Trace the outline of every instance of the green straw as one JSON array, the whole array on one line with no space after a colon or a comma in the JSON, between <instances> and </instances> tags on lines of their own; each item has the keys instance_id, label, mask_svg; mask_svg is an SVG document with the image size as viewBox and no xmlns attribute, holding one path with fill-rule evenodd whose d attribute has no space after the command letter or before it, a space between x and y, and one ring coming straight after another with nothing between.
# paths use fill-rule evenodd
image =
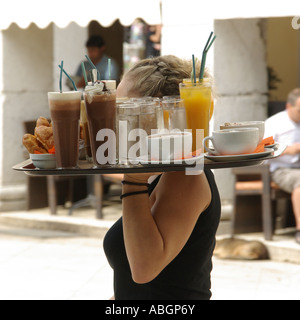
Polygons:
<instances>
[{"instance_id":1,"label":"green straw","mask_svg":"<svg viewBox=\"0 0 300 320\"><path fill-rule=\"evenodd\" d=\"M196 83L196 77L195 62L195 58L193 53L192 57L193 69L193 83Z\"/></svg>"},{"instance_id":2,"label":"green straw","mask_svg":"<svg viewBox=\"0 0 300 320\"><path fill-rule=\"evenodd\" d=\"M111 59L108 59L108 80L111 80Z\"/></svg>"},{"instance_id":3,"label":"green straw","mask_svg":"<svg viewBox=\"0 0 300 320\"><path fill-rule=\"evenodd\" d=\"M209 50L216 38L216 36L215 35L210 43L210 41L213 35L213 33L212 31L205 46L203 51L201 65L199 79L199 81L203 80L204 76L205 66L206 62L206 58L208 50Z\"/></svg>"},{"instance_id":4,"label":"green straw","mask_svg":"<svg viewBox=\"0 0 300 320\"><path fill-rule=\"evenodd\" d=\"M71 81L75 91L79 91L78 90L73 80L67 73L60 64L59 67L62 71L69 79Z\"/></svg>"},{"instance_id":5,"label":"green straw","mask_svg":"<svg viewBox=\"0 0 300 320\"><path fill-rule=\"evenodd\" d=\"M62 75L63 63L63 59L61 62L62 69L61 67L60 74L60 78L59 83L60 93L62 93Z\"/></svg>"},{"instance_id":6,"label":"green straw","mask_svg":"<svg viewBox=\"0 0 300 320\"><path fill-rule=\"evenodd\" d=\"M85 65L84 67L84 62L81 62L82 71L85 83L86 87L88 84L88 80L87 79Z\"/></svg>"}]
</instances>

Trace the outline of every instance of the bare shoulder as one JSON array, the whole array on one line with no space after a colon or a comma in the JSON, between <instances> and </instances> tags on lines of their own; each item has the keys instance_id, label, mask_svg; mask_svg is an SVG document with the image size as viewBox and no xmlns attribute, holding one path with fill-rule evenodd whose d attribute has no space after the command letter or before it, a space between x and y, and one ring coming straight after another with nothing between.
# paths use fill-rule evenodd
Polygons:
<instances>
[{"instance_id":1,"label":"bare shoulder","mask_svg":"<svg viewBox=\"0 0 300 320\"><path fill-rule=\"evenodd\" d=\"M212 197L210 187L204 172L199 175L186 175L185 172L173 172L169 173L164 173L161 178L154 192L153 196L155 200L159 200L164 202L168 202L169 205L176 206L179 208L183 206L186 207L193 207L197 211L205 209L210 204Z\"/></svg>"},{"instance_id":2,"label":"bare shoulder","mask_svg":"<svg viewBox=\"0 0 300 320\"><path fill-rule=\"evenodd\" d=\"M199 198L199 191L207 197L207 193L210 193L210 187L204 172L198 175L186 175L185 172L173 172L171 173L165 173L162 177L160 183L160 191L165 192L163 191L172 192L186 194L193 194L191 195L197 194Z\"/></svg>"}]
</instances>

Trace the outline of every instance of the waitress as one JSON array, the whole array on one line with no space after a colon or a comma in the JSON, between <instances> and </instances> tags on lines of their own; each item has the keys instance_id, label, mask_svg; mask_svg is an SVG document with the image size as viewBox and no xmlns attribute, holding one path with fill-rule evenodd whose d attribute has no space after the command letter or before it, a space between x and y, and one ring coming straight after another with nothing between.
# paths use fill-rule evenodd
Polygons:
<instances>
[{"instance_id":1,"label":"waitress","mask_svg":"<svg viewBox=\"0 0 300 320\"><path fill-rule=\"evenodd\" d=\"M219 195L213 174L210 170L204 170L202 174L196 175L187 175L183 172L169 172L154 176L153 173L125 174L122 189L122 201L123 215L112 227L107 233L104 240L104 249L108 260L114 271L114 299L139 300L170 300L187 299L208 300L211 296L211 283L212 257L215 245L215 236L219 224L221 207ZM179 95L179 84L185 78L191 77L192 64L171 55L142 60L126 73L117 90L117 97L141 97L145 96L160 97L171 95Z\"/></svg>"}]
</instances>

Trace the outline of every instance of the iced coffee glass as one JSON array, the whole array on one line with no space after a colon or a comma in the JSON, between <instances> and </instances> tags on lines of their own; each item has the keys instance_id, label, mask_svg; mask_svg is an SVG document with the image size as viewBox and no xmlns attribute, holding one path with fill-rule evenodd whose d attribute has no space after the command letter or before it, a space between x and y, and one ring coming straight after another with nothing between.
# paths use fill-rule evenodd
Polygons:
<instances>
[{"instance_id":1,"label":"iced coffee glass","mask_svg":"<svg viewBox=\"0 0 300 320\"><path fill-rule=\"evenodd\" d=\"M55 150L56 156L57 168L63 169L68 168L76 168L78 164L79 150L79 134L80 116L81 96L81 92L77 91L70 92L48 92L48 100L52 122L53 127Z\"/></svg>"},{"instance_id":2,"label":"iced coffee glass","mask_svg":"<svg viewBox=\"0 0 300 320\"><path fill-rule=\"evenodd\" d=\"M93 85L85 87L84 96L88 121L90 140L93 162L98 167L108 164L116 164L116 139L115 130L116 108L116 89L108 89L101 83L96 83ZM101 138L106 135L107 131L114 132L114 137L110 136L104 139ZM110 129L102 132L104 134L97 137L99 132L104 129Z\"/></svg>"}]
</instances>

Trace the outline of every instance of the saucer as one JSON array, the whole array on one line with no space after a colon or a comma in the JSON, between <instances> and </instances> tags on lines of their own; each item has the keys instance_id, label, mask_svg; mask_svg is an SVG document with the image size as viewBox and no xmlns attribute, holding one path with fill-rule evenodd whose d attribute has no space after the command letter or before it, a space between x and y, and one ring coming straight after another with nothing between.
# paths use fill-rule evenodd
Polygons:
<instances>
[{"instance_id":1,"label":"saucer","mask_svg":"<svg viewBox=\"0 0 300 320\"><path fill-rule=\"evenodd\" d=\"M265 148L274 148L272 149L277 148L278 148L278 143L273 143L275 144L267 145L266 144Z\"/></svg>"},{"instance_id":2,"label":"saucer","mask_svg":"<svg viewBox=\"0 0 300 320\"><path fill-rule=\"evenodd\" d=\"M215 161L229 161L244 160L261 158L269 155L274 152L274 149L270 148L265 148L265 151L260 153L245 154L237 155L214 155L206 153L204 156L208 159Z\"/></svg>"}]
</instances>

